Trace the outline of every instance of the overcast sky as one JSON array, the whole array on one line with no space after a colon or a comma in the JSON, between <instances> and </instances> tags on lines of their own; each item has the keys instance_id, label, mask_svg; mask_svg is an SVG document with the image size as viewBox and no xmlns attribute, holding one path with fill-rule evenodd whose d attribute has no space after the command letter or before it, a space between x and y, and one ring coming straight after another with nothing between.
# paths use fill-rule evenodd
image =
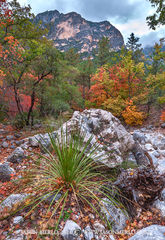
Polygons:
<instances>
[{"instance_id":1,"label":"overcast sky","mask_svg":"<svg viewBox=\"0 0 165 240\"><path fill-rule=\"evenodd\" d=\"M66 13L74 11L82 15L86 19L92 21L102 21L107 20L117 28L120 30L124 37L125 42L126 44L128 38L133 31L136 37L140 37L140 40L143 46L149 45L153 45L155 41L158 42L160 38L165 37L165 27L159 27L156 31L150 30L146 23L146 17L151 14L152 14L153 10L148 0L17 0L22 4L20 5L25 5L29 4L32 8L32 12L36 14L49 10L58 10L59 12Z\"/></svg>"}]
</instances>

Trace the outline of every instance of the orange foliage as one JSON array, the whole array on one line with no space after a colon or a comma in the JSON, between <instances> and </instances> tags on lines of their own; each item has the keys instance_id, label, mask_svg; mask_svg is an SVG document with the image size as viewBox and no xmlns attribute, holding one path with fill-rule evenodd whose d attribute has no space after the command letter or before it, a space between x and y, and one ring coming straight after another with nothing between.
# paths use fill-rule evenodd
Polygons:
<instances>
[{"instance_id":1,"label":"orange foliage","mask_svg":"<svg viewBox=\"0 0 165 240\"><path fill-rule=\"evenodd\" d=\"M161 119L164 123L165 121L165 110L164 110L161 115Z\"/></svg>"},{"instance_id":2,"label":"orange foliage","mask_svg":"<svg viewBox=\"0 0 165 240\"><path fill-rule=\"evenodd\" d=\"M144 115L143 112L138 112L136 106L134 106L132 101L128 101L130 102L127 102L128 106L126 108L122 113L122 115L125 121L128 125L142 125L144 119Z\"/></svg>"},{"instance_id":3,"label":"orange foliage","mask_svg":"<svg viewBox=\"0 0 165 240\"><path fill-rule=\"evenodd\" d=\"M143 88L143 84L141 79L136 72L132 72L130 73L129 71L123 63L122 63L117 65L117 64L111 67L104 66L100 68L96 74L91 78L91 82L93 82L93 84L90 89L89 93L90 95L89 99L91 103L95 103L96 107L104 106L104 102L110 98L114 99L120 96L124 100L130 99L139 94Z\"/></svg>"}]
</instances>

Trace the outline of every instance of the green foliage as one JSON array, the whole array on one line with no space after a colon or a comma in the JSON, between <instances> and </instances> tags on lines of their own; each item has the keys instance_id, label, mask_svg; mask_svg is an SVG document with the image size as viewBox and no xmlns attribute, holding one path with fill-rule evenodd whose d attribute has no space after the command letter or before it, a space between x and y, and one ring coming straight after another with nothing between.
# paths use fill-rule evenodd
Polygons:
<instances>
[{"instance_id":1,"label":"green foliage","mask_svg":"<svg viewBox=\"0 0 165 240\"><path fill-rule=\"evenodd\" d=\"M148 0L151 2L151 6L157 8L154 14L150 16L149 15L146 19L148 24L151 29L155 30L157 26L164 25L165 23L165 7L164 0Z\"/></svg>"},{"instance_id":2,"label":"green foliage","mask_svg":"<svg viewBox=\"0 0 165 240\"><path fill-rule=\"evenodd\" d=\"M135 37L134 33L131 33L129 39L128 37L128 42L126 44L127 49L130 51L131 51L132 55L132 59L136 62L137 62L137 63L143 59L141 59L142 55L142 49L140 48L142 44L139 43L139 38L137 37Z\"/></svg>"},{"instance_id":3,"label":"green foliage","mask_svg":"<svg viewBox=\"0 0 165 240\"><path fill-rule=\"evenodd\" d=\"M108 221L105 216L100 213L99 209L102 205L101 199L105 197L113 201L116 206L120 204L110 195L110 191L106 186L107 181L110 182L99 171L101 165L97 165L92 159L96 161L100 156L96 155L97 145L91 147L92 138L89 138L85 145L83 142L78 130L68 135L67 130L64 133L61 129L61 134L59 134L55 140L54 135L50 135L52 152L45 148L44 149L47 155L39 155L39 158L35 160L34 164L23 180L23 182L27 182L27 188L32 187L32 192L29 197L30 201L26 206L32 206L28 213L29 214L43 202L47 197L52 196L53 197L47 211L46 215L50 212L52 213L48 216L51 218L57 213L59 217L56 226L57 227L62 216L65 216L66 204L72 204L74 200L81 213L81 207L87 205L94 211L95 211L102 220L106 219ZM60 193L60 196L57 200L56 198ZM26 185L22 187L26 189Z\"/></svg>"},{"instance_id":4,"label":"green foliage","mask_svg":"<svg viewBox=\"0 0 165 240\"><path fill-rule=\"evenodd\" d=\"M70 48L65 54L65 59L70 65L75 66L80 62L80 56L76 49L74 48Z\"/></svg>"},{"instance_id":5,"label":"green foliage","mask_svg":"<svg viewBox=\"0 0 165 240\"><path fill-rule=\"evenodd\" d=\"M108 38L107 37L103 37L99 42L98 46L97 61L99 66L101 66L107 64L109 59L110 49L110 42Z\"/></svg>"},{"instance_id":6,"label":"green foliage","mask_svg":"<svg viewBox=\"0 0 165 240\"><path fill-rule=\"evenodd\" d=\"M70 216L73 211L69 208L67 211L65 209L63 215L63 220L66 221L70 218Z\"/></svg>"},{"instance_id":7,"label":"green foliage","mask_svg":"<svg viewBox=\"0 0 165 240\"><path fill-rule=\"evenodd\" d=\"M12 122L12 125L17 129L21 129L25 127L26 125L26 123L27 113L26 113L21 114L23 115L17 114Z\"/></svg>"}]
</instances>

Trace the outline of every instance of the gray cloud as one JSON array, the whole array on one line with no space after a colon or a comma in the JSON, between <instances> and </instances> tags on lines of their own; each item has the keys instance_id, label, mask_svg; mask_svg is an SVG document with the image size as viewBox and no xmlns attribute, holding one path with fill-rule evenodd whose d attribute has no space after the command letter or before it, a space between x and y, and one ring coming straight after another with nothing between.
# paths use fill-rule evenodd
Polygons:
<instances>
[{"instance_id":1,"label":"gray cloud","mask_svg":"<svg viewBox=\"0 0 165 240\"><path fill-rule=\"evenodd\" d=\"M109 18L115 18L120 22L126 22L130 20L131 19L139 17L146 14L147 12L147 7L151 6L150 5L146 0L47 0L49 1L41 0L17 0L20 2L25 2L29 3L32 7L36 14L43 11L50 10L54 10L56 9L60 11L65 13L71 11L75 11L81 14L81 15L89 20L99 21L108 19Z\"/></svg>"},{"instance_id":2,"label":"gray cloud","mask_svg":"<svg viewBox=\"0 0 165 240\"><path fill-rule=\"evenodd\" d=\"M78 13L88 20L95 21L99 21L108 20L116 26L117 25L121 31L126 41L131 32L135 32L135 35L140 35L142 44L144 45L151 44L159 40L160 36L159 31L151 32L144 22L146 22L145 18L149 15L149 11L151 10L151 6L148 0L143 0L46 0L17 0L22 4L30 4L32 8L32 11L36 14L49 10L57 10L63 13L67 13L73 11Z\"/></svg>"},{"instance_id":3,"label":"gray cloud","mask_svg":"<svg viewBox=\"0 0 165 240\"><path fill-rule=\"evenodd\" d=\"M164 30L163 32L163 28L159 30L158 30L155 32L151 32L145 35L144 35L140 38L140 42L141 42L143 46L152 46L156 43L159 43L159 40L164 37L165 37L164 31L165 32Z\"/></svg>"},{"instance_id":4,"label":"gray cloud","mask_svg":"<svg viewBox=\"0 0 165 240\"><path fill-rule=\"evenodd\" d=\"M136 1L136 0L131 2L128 0L113 0L115 1L109 0L84 0L82 1L80 1L80 5L81 11L86 17L89 17L93 19L97 19L101 20L109 18L116 18L120 21L122 22L126 22L129 18L130 19L134 18L142 14L141 7L144 6L144 0Z\"/></svg>"}]
</instances>

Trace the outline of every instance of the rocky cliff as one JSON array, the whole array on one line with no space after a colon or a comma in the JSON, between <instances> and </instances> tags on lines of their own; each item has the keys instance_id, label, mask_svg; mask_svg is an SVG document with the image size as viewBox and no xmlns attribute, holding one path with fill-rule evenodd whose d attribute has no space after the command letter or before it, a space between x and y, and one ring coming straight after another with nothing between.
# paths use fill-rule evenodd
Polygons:
<instances>
[{"instance_id":1,"label":"rocky cliff","mask_svg":"<svg viewBox=\"0 0 165 240\"><path fill-rule=\"evenodd\" d=\"M94 22L88 21L83 18L75 12L71 12L66 14L61 13L56 10L52 11L48 11L41 13L37 15L35 21L42 21L42 25L44 28L47 27L49 31L47 37L49 39L53 40L55 45L58 49L62 51L66 51L72 47L77 48L81 53L88 52L88 53L93 51L93 49L97 48L99 40L104 36L109 38L111 48L118 50L124 43L123 37L119 30L117 29L111 24L107 21L99 22Z\"/></svg>"}]
</instances>

